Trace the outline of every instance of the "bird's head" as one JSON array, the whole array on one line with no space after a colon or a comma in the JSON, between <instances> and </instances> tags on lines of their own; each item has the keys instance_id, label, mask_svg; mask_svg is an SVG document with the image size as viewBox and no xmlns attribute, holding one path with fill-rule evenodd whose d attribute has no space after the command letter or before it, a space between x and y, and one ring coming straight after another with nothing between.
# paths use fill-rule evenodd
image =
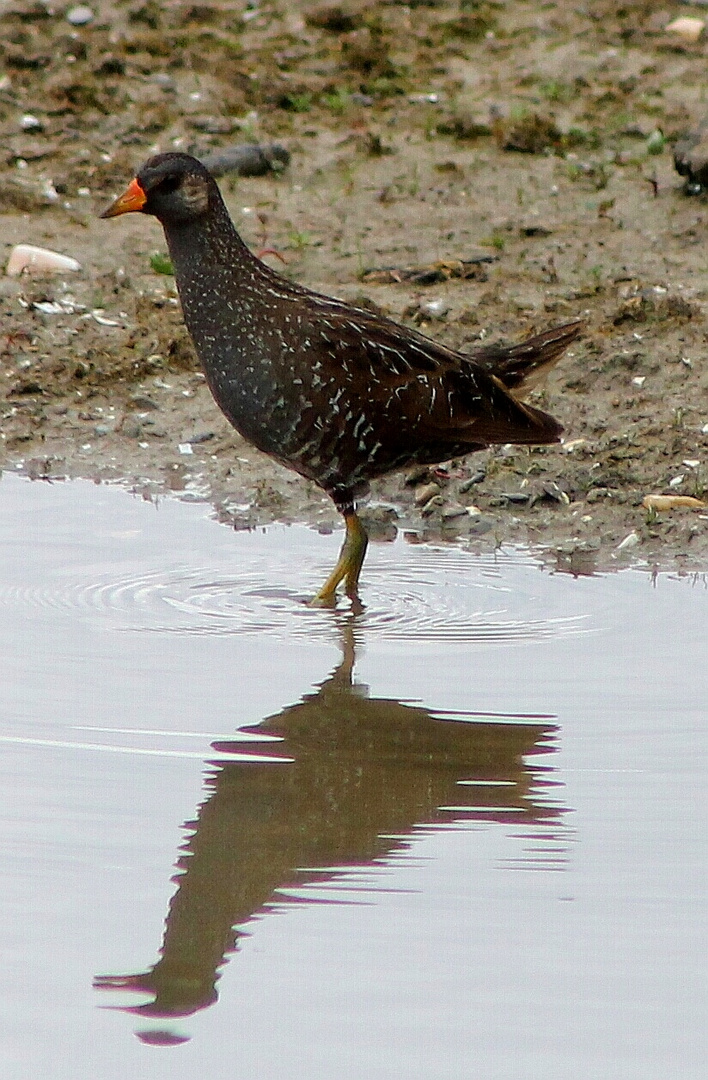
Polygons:
<instances>
[{"instance_id":1,"label":"bird's head","mask_svg":"<svg viewBox=\"0 0 708 1080\"><path fill-rule=\"evenodd\" d=\"M155 216L163 224L177 224L194 220L208 213L212 204L213 192L218 191L215 182L206 168L194 157L181 153L164 153L150 158L141 168L125 190L100 216L104 218L111 218L128 212L141 212Z\"/></svg>"}]
</instances>

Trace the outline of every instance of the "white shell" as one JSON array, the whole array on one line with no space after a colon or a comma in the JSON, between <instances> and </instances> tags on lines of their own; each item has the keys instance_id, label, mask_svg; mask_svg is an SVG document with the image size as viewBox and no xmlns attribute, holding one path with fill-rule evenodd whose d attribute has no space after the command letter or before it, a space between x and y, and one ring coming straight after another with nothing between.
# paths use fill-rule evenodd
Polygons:
<instances>
[{"instance_id":1,"label":"white shell","mask_svg":"<svg viewBox=\"0 0 708 1080\"><path fill-rule=\"evenodd\" d=\"M10 254L6 268L6 274L10 276L17 276L24 272L33 273L58 273L70 271L74 272L82 269L81 264L73 258L42 248L27 244L19 244L13 248Z\"/></svg>"},{"instance_id":2,"label":"white shell","mask_svg":"<svg viewBox=\"0 0 708 1080\"><path fill-rule=\"evenodd\" d=\"M638 534L634 531L632 531L618 544L616 550L620 551L629 549L637 545L640 541Z\"/></svg>"},{"instance_id":3,"label":"white shell","mask_svg":"<svg viewBox=\"0 0 708 1080\"><path fill-rule=\"evenodd\" d=\"M683 496L656 494L647 494L642 501L642 505L648 509L653 509L657 511L665 511L680 507L697 508L703 508L707 505L704 501L690 496Z\"/></svg>"},{"instance_id":4,"label":"white shell","mask_svg":"<svg viewBox=\"0 0 708 1080\"><path fill-rule=\"evenodd\" d=\"M676 34L688 41L694 42L698 40L703 32L705 27L704 20L696 17L686 16L676 18L664 28L668 32Z\"/></svg>"}]
</instances>

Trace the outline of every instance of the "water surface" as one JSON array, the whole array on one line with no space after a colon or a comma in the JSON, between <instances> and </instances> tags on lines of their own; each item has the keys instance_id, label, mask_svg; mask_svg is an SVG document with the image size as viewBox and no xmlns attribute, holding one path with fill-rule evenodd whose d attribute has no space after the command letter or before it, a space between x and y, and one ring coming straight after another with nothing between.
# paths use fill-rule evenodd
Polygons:
<instances>
[{"instance_id":1,"label":"water surface","mask_svg":"<svg viewBox=\"0 0 708 1080\"><path fill-rule=\"evenodd\" d=\"M509 549L484 557L456 547L373 545L364 570L365 615L312 610L304 605L335 559L340 538L294 527L238 534L212 521L208 506L144 501L116 488L79 482L53 485L4 476L0 482L0 828L0 926L3 1078L229 1077L509 1078L702 1076L705 1058L705 744L708 637L708 590L704 579L634 570L583 578L548 572L531 553Z\"/></svg>"}]
</instances>

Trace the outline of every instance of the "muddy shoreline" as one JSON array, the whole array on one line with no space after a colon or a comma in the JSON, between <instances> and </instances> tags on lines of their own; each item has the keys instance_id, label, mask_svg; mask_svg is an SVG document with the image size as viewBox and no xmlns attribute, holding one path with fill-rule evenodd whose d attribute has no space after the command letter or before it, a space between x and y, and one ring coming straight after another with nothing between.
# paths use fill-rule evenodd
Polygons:
<instances>
[{"instance_id":1,"label":"muddy shoreline","mask_svg":"<svg viewBox=\"0 0 708 1080\"><path fill-rule=\"evenodd\" d=\"M649 492L703 497L708 482L708 366L705 361L708 290L705 201L686 197L671 162L671 141L699 116L707 45L668 39L658 6L636 4L590 17L564 8L514 3L475 6L477 23L463 22L456 6L349 5L338 23L330 8L302 5L181 7L156 4L94 5L91 22L74 27L65 9L42 15L29 4L8 5L0 12L5 70L0 96L0 220L2 265L15 243L40 244L76 258L83 269L63 276L0 278L0 468L44 480L78 476L126 484L149 499L168 491L180 498L212 502L219 519L245 529L276 520L304 522L323 530L340 527L335 510L318 489L264 458L234 434L211 400L182 325L172 277L154 271L165 244L156 223L139 218L101 223L96 215L149 153L176 145L208 154L242 141L284 144L292 156L287 169L259 177L227 177L220 182L238 228L255 250L274 249L273 265L316 289L372 306L452 346L468 350L481 340L519 340L534 330L582 317L588 330L531 400L558 417L567 432L562 447L498 448L431 470L379 480L366 510L374 536L386 540L401 528L413 539L461 540L484 548L519 542L543 549L560 568L582 573L639 560L650 566L703 569L708 561L708 509L650 513L641 504ZM206 40L231 61L223 70L199 61ZM437 266L428 276L386 272ZM449 268L470 263L475 272L463 277ZM181 42L176 52L159 46L172 35Z\"/></svg>"}]
</instances>

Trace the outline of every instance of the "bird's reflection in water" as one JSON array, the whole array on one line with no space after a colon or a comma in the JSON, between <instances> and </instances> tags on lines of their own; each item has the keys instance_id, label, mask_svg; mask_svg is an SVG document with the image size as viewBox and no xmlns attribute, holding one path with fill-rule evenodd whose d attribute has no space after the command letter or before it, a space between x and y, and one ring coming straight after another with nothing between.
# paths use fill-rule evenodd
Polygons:
<instances>
[{"instance_id":1,"label":"bird's reflection in water","mask_svg":"<svg viewBox=\"0 0 708 1080\"><path fill-rule=\"evenodd\" d=\"M170 903L159 961L141 974L97 976L96 988L148 992L154 996L150 1003L126 1007L126 1011L150 1017L187 1016L215 1002L220 968L237 948L240 932L233 930L262 910L279 890L332 880L343 867L366 865L408 845L415 826L474 819L531 824L550 821L563 812L543 795L549 769L524 763L524 755L551 751L556 727L548 717L498 716L471 713L441 714L397 701L367 697L367 687L354 683L355 640L351 620L342 626L343 660L317 690L263 722L262 730L284 739L273 748L278 757L292 758L287 762L220 762L206 777L207 794L195 821L185 825L188 836L178 860L177 889ZM214 749L243 752L243 743L218 743Z\"/></svg>"}]
</instances>

